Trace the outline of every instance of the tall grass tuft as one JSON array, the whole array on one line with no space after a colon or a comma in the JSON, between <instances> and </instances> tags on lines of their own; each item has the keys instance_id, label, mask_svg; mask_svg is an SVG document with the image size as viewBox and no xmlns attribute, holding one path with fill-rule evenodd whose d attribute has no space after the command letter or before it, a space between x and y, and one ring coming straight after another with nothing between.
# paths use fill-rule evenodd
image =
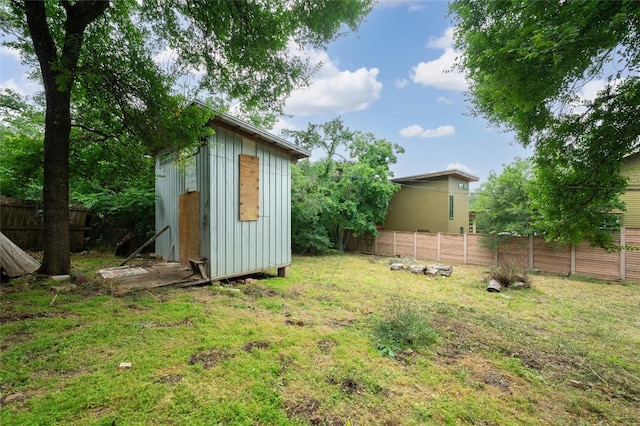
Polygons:
<instances>
[{"instance_id":1,"label":"tall grass tuft","mask_svg":"<svg viewBox=\"0 0 640 426\"><path fill-rule=\"evenodd\" d=\"M383 356L387 356L391 358L395 358L395 351L411 348L412 349L419 349L433 344L437 339L438 335L431 327L428 320L428 313L426 308L413 302L400 300L393 300L385 310L382 317L374 320L373 332L377 348Z\"/></svg>"}]
</instances>

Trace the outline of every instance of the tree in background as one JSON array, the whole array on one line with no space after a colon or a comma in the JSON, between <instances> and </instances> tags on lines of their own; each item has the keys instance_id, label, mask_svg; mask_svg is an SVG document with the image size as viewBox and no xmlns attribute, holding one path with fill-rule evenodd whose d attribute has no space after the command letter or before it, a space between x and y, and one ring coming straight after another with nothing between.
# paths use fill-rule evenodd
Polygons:
<instances>
[{"instance_id":1,"label":"tree in background","mask_svg":"<svg viewBox=\"0 0 640 426\"><path fill-rule=\"evenodd\" d=\"M528 236L533 234L534 230L531 225L535 214L530 193L532 188L533 172L532 161L528 159L516 159L513 163L505 166L503 172L499 175L493 172L489 174L486 182L481 185L471 198L470 209L476 212L476 223L478 232L488 237L485 241L492 247L499 241L501 236Z\"/></svg>"},{"instance_id":2,"label":"tree in background","mask_svg":"<svg viewBox=\"0 0 640 426\"><path fill-rule=\"evenodd\" d=\"M404 152L401 147L383 139L377 139L373 134L349 130L339 117L323 124L309 124L307 130L282 132L292 138L297 145L320 154L321 158L317 161L305 160L293 166L292 201L292 245L297 252L321 252L331 248L344 249L346 232L355 236L376 232L376 226L383 223L390 200L399 187L390 181L392 174L389 167L397 161L396 154Z\"/></svg>"},{"instance_id":3,"label":"tree in background","mask_svg":"<svg viewBox=\"0 0 640 426\"><path fill-rule=\"evenodd\" d=\"M594 245L612 249L611 228L602 224L611 223L612 213L620 207L619 197L627 183L620 173L620 165L624 156L640 147L640 45L637 40L640 29L640 2L626 1L551 2L472 0L454 0L449 8L456 18L456 45L462 52L459 66L467 71L474 112L515 132L520 143L535 146L536 211L534 225L542 231L547 240L576 244L585 239ZM602 80L602 88L592 100L578 97L579 90L595 80Z\"/></svg>"},{"instance_id":4,"label":"tree in background","mask_svg":"<svg viewBox=\"0 0 640 426\"><path fill-rule=\"evenodd\" d=\"M108 244L115 238L120 239L126 233L131 231L140 238L148 239L154 233L154 208L155 204L154 183L155 177L153 159L138 139L121 135L110 135L105 126L99 126L103 130L101 135L72 127L70 146L69 194L71 203L81 203L89 209L93 237L99 240L94 242ZM4 118L0 128L0 159L0 193L9 197L30 200L42 200L44 155L42 140L44 132L44 107L38 98L30 100L14 92L3 90L0 94L0 113Z\"/></svg>"},{"instance_id":5,"label":"tree in background","mask_svg":"<svg viewBox=\"0 0 640 426\"><path fill-rule=\"evenodd\" d=\"M370 0L319 1L309 2L305 0L252 2L195 0L191 1L79 1L55 0L39 1L13 0L0 4L0 29L14 38L4 44L19 50L25 62L39 69L45 92L44 169L43 195L45 247L40 273L67 274L70 269L68 208L69 204L69 158L72 127L100 136L118 130L139 139L150 150L199 143L207 117L204 110L197 108L182 108L185 100L173 95L173 87L184 76L200 72L199 87L228 98L241 100L246 108L278 109L291 90L306 82L312 69L305 61L291 54L287 44L292 40L302 46L324 47L345 24L353 30L370 9ZM172 66L164 70L153 58L164 52L172 54Z\"/></svg>"}]
</instances>

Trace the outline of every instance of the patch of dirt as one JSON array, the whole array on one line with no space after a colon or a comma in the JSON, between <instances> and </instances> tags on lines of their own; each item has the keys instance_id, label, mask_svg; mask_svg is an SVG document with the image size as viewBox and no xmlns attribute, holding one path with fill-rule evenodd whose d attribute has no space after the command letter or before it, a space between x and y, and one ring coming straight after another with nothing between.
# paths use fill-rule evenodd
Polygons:
<instances>
[{"instance_id":1,"label":"patch of dirt","mask_svg":"<svg viewBox=\"0 0 640 426\"><path fill-rule=\"evenodd\" d=\"M284 408L289 418L295 417L301 419L307 420L311 424L322 424L322 417L316 414L319 409L321 404L318 400L312 398L312 399L297 401L284 401Z\"/></svg>"},{"instance_id":2,"label":"patch of dirt","mask_svg":"<svg viewBox=\"0 0 640 426\"><path fill-rule=\"evenodd\" d=\"M340 385L341 390L342 390L349 395L357 394L361 394L363 392L363 388L362 387L358 382L351 378L345 378Z\"/></svg>"},{"instance_id":3,"label":"patch of dirt","mask_svg":"<svg viewBox=\"0 0 640 426\"><path fill-rule=\"evenodd\" d=\"M172 327L191 327L195 326L195 323L189 318L185 318L185 319L169 324L165 326Z\"/></svg>"},{"instance_id":4,"label":"patch of dirt","mask_svg":"<svg viewBox=\"0 0 640 426\"><path fill-rule=\"evenodd\" d=\"M267 349L269 348L271 343L268 341L250 341L243 346L243 350L248 353L250 353L257 349Z\"/></svg>"},{"instance_id":5,"label":"patch of dirt","mask_svg":"<svg viewBox=\"0 0 640 426\"><path fill-rule=\"evenodd\" d=\"M126 306L126 307L133 310L147 311L152 309L152 307L147 306L143 306L135 304L136 303L132 303Z\"/></svg>"},{"instance_id":6,"label":"patch of dirt","mask_svg":"<svg viewBox=\"0 0 640 426\"><path fill-rule=\"evenodd\" d=\"M328 379L329 383L339 386L341 390L347 394L347 395L362 394L364 393L364 387L354 379L349 377L341 379L341 380L334 377L329 377Z\"/></svg>"},{"instance_id":7,"label":"patch of dirt","mask_svg":"<svg viewBox=\"0 0 640 426\"><path fill-rule=\"evenodd\" d=\"M175 385L181 382L183 378L181 375L165 375L158 377L156 380L157 383L169 384L170 385Z\"/></svg>"},{"instance_id":8,"label":"patch of dirt","mask_svg":"<svg viewBox=\"0 0 640 426\"><path fill-rule=\"evenodd\" d=\"M271 289L264 285L260 284L248 284L243 286L241 290L245 294L254 298L267 297L271 297L279 295L277 292Z\"/></svg>"},{"instance_id":9,"label":"patch of dirt","mask_svg":"<svg viewBox=\"0 0 640 426\"><path fill-rule=\"evenodd\" d=\"M101 283L91 282L83 284L76 284L74 288L69 291L70 294L76 295L84 297L91 297L111 294L111 290Z\"/></svg>"},{"instance_id":10,"label":"patch of dirt","mask_svg":"<svg viewBox=\"0 0 640 426\"><path fill-rule=\"evenodd\" d=\"M406 365L410 365L415 364L415 362L417 355L412 349L409 348L404 350L400 351L395 354L395 359L402 364Z\"/></svg>"},{"instance_id":11,"label":"patch of dirt","mask_svg":"<svg viewBox=\"0 0 640 426\"><path fill-rule=\"evenodd\" d=\"M307 399L292 401L284 401L284 408L289 418L295 418L306 421L309 425L336 426L342 426L345 424L343 420L333 416L324 414L321 411L321 403L316 399L310 398L312 399Z\"/></svg>"},{"instance_id":12,"label":"patch of dirt","mask_svg":"<svg viewBox=\"0 0 640 426\"><path fill-rule=\"evenodd\" d=\"M201 352L194 354L189 358L188 365L193 365L199 362L202 363L203 369L209 369L214 367L219 362L226 359L232 358L236 355L223 350L215 349Z\"/></svg>"},{"instance_id":13,"label":"patch of dirt","mask_svg":"<svg viewBox=\"0 0 640 426\"><path fill-rule=\"evenodd\" d=\"M317 346L320 351L321 352L325 354L329 353L337 344L334 340L330 339L325 339L318 341Z\"/></svg>"},{"instance_id":14,"label":"patch of dirt","mask_svg":"<svg viewBox=\"0 0 640 426\"><path fill-rule=\"evenodd\" d=\"M304 321L303 321L299 319L292 318L288 318L284 321L286 325L299 326L301 327L305 325Z\"/></svg>"},{"instance_id":15,"label":"patch of dirt","mask_svg":"<svg viewBox=\"0 0 640 426\"><path fill-rule=\"evenodd\" d=\"M356 321L356 319L350 318L346 318L344 319L334 319L330 320L325 324L329 326L329 327L336 328L340 328L347 327L353 325Z\"/></svg>"},{"instance_id":16,"label":"patch of dirt","mask_svg":"<svg viewBox=\"0 0 640 426\"><path fill-rule=\"evenodd\" d=\"M0 325L8 323L20 321L29 319L42 318L52 318L61 317L66 318L65 313L49 312L20 313L3 312L5 313L0 314Z\"/></svg>"},{"instance_id":17,"label":"patch of dirt","mask_svg":"<svg viewBox=\"0 0 640 426\"><path fill-rule=\"evenodd\" d=\"M505 391L509 390L509 381L506 376L498 372L486 372L481 375L481 379L485 384L493 386Z\"/></svg>"}]
</instances>

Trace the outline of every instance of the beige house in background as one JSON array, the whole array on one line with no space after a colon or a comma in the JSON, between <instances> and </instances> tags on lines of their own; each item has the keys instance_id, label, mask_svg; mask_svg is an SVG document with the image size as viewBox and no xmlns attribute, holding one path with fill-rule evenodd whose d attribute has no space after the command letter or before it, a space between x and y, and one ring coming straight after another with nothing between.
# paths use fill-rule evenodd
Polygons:
<instances>
[{"instance_id":1,"label":"beige house in background","mask_svg":"<svg viewBox=\"0 0 640 426\"><path fill-rule=\"evenodd\" d=\"M626 209L622 214L621 226L636 228L640 228L640 152L638 152L627 156L624 160L621 171L623 176L626 176L629 180L627 186L626 192L621 196L621 200L625 203Z\"/></svg>"},{"instance_id":2,"label":"beige house in background","mask_svg":"<svg viewBox=\"0 0 640 426\"><path fill-rule=\"evenodd\" d=\"M422 232L467 233L469 225L469 183L479 181L477 177L455 169L426 174L393 179L393 182L402 185L401 189L395 194L390 203L384 225L384 229L398 231Z\"/></svg>"}]
</instances>

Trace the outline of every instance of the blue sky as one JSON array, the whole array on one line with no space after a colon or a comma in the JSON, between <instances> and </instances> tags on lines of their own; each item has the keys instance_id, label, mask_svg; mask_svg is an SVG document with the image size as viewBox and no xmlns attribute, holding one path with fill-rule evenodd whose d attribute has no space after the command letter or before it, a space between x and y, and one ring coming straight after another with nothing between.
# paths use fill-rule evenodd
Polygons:
<instances>
[{"instance_id":1,"label":"blue sky","mask_svg":"<svg viewBox=\"0 0 640 426\"><path fill-rule=\"evenodd\" d=\"M339 115L350 129L366 131L400 145L406 149L392 169L396 177L428 173L454 168L470 173L480 178L479 182L471 185L472 190L485 181L490 171L501 172L504 165L512 162L515 157L528 157L530 152L514 142L514 135L491 127L482 117L471 117L464 76L459 73L446 72L451 66L457 55L452 46L452 18L447 16L448 3L444 1L410 1L392 0L381 2L361 25L357 33L351 33L331 43L325 53L311 52L312 60L322 59L323 67L313 80L309 88L295 92L287 103L286 112L294 117L281 120L274 130L282 128L305 129L308 122L317 123L326 122Z\"/></svg>"},{"instance_id":2,"label":"blue sky","mask_svg":"<svg viewBox=\"0 0 640 426\"><path fill-rule=\"evenodd\" d=\"M466 84L461 74L448 72L457 54L452 47L452 20L447 15L448 2L421 0L382 0L367 17L356 33L349 33L330 44L326 52L306 51L301 53L308 56L312 63L323 63L308 88L295 91L286 103L286 114L271 131L278 134L280 129L305 129L308 123L323 123L340 115L350 130L362 130L401 145L405 150L392 169L396 177L421 174L455 168L477 176L481 181L471 185L472 190L485 181L490 171L501 172L503 165L511 163L516 156L525 157L531 153L515 143L513 135L490 128L485 119L470 116L469 104L465 96ZM28 79L17 52L0 46L0 88L8 87L24 94L31 94L40 89L38 84Z\"/></svg>"}]
</instances>

